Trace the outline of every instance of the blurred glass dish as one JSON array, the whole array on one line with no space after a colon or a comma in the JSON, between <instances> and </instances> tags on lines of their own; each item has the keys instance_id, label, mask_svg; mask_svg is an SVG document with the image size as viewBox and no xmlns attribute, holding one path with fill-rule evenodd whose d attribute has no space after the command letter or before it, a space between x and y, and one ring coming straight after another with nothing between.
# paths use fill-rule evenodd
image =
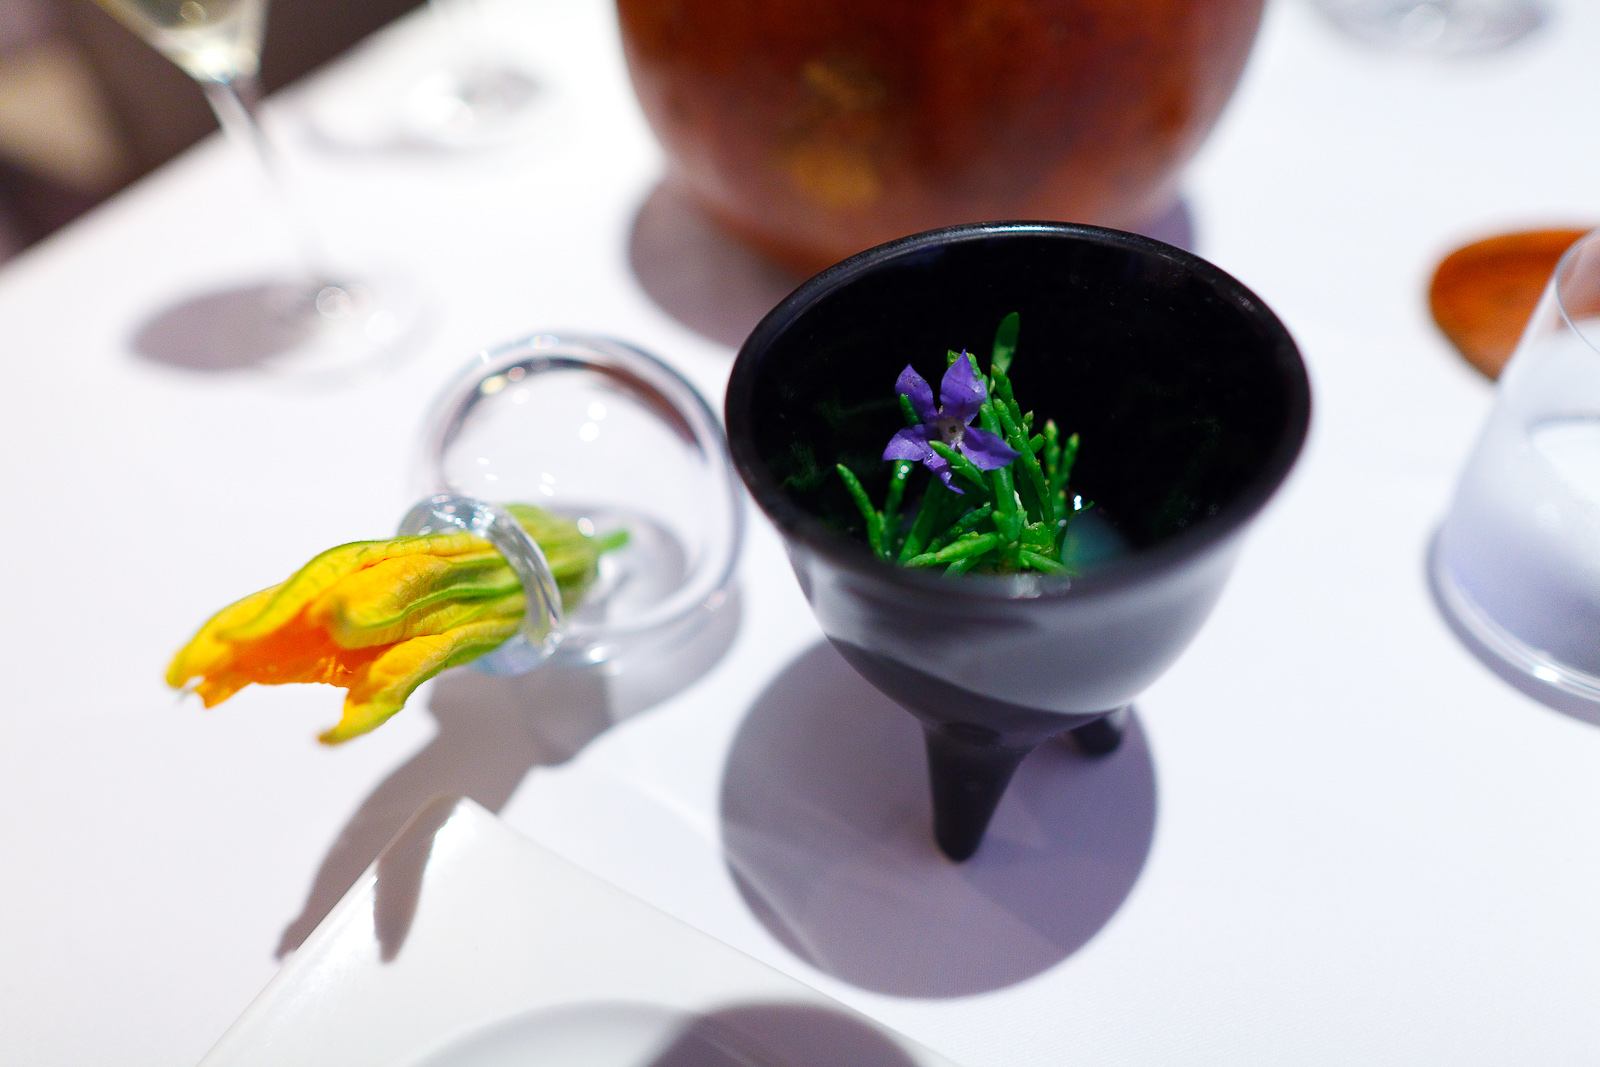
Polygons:
<instances>
[{"instance_id":1,"label":"blurred glass dish","mask_svg":"<svg viewBox=\"0 0 1600 1067\"><path fill-rule=\"evenodd\" d=\"M526 117L541 91L538 83L527 73L508 64L476 59L440 68L419 81L405 99L400 125L413 141L428 141L441 148L467 148L484 147L513 140L527 130Z\"/></svg>"},{"instance_id":2,"label":"blurred glass dish","mask_svg":"<svg viewBox=\"0 0 1600 1067\"><path fill-rule=\"evenodd\" d=\"M504 45L509 38L497 28L476 0L428 0L427 12L415 17L424 20L407 31L426 43L402 56L382 48L362 48L354 64L361 77L337 76L339 91L305 103L306 131L318 148L336 152L364 153L389 151L447 153L497 148L528 138L548 119L549 85Z\"/></svg>"},{"instance_id":3,"label":"blurred glass dish","mask_svg":"<svg viewBox=\"0 0 1600 1067\"><path fill-rule=\"evenodd\" d=\"M1600 233L1579 240L1563 257L1499 382L1495 405L1464 471L1433 555L1433 578L1442 605L1475 640L1515 669L1571 694L1600 702Z\"/></svg>"},{"instance_id":4,"label":"blurred glass dish","mask_svg":"<svg viewBox=\"0 0 1600 1067\"><path fill-rule=\"evenodd\" d=\"M667 649L688 638L724 603L742 539L742 508L722 429L711 409L688 382L659 360L627 344L599 338L539 334L480 354L435 404L423 439L418 478L429 500L415 510L403 532L422 530L441 506L451 513L438 521L460 525L490 522L474 505L524 503L572 517L586 535L626 530L627 544L601 556L599 578L575 611L545 610L530 597L530 619L517 648L501 647L481 665L497 673L523 673L551 655L568 662L602 663L639 651ZM538 573L537 585L554 593L554 583L536 547L522 556L524 566ZM541 637L541 611L548 622Z\"/></svg>"},{"instance_id":5,"label":"blurred glass dish","mask_svg":"<svg viewBox=\"0 0 1600 1067\"><path fill-rule=\"evenodd\" d=\"M1378 47L1442 56L1459 56L1486 53L1509 47L1543 26L1548 19L1547 7L1538 0L1314 0L1315 6L1341 31L1353 38Z\"/></svg>"},{"instance_id":6,"label":"blurred glass dish","mask_svg":"<svg viewBox=\"0 0 1600 1067\"><path fill-rule=\"evenodd\" d=\"M411 138L446 148L484 147L512 140L527 132L529 114L539 106L540 83L516 61L498 54L489 31L489 24L477 0L427 0L431 15L445 30L454 53L414 86L402 103L402 125Z\"/></svg>"}]
</instances>

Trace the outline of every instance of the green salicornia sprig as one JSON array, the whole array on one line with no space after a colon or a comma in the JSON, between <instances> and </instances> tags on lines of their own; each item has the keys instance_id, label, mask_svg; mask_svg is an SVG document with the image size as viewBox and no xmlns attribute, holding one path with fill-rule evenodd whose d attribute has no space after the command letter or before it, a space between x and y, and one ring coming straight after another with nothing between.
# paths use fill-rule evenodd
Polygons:
<instances>
[{"instance_id":1,"label":"green salicornia sprig","mask_svg":"<svg viewBox=\"0 0 1600 1067\"><path fill-rule=\"evenodd\" d=\"M921 553L925 547L951 520L947 513L960 507L960 496L940 482L931 480L925 491L919 511L897 557L898 562L905 563Z\"/></svg>"},{"instance_id":2,"label":"green salicornia sprig","mask_svg":"<svg viewBox=\"0 0 1600 1067\"><path fill-rule=\"evenodd\" d=\"M978 508L968 511L954 522L942 533L937 536L927 547L927 552L936 553L963 535L968 533L979 527L992 514L993 508L992 504L985 504Z\"/></svg>"},{"instance_id":3,"label":"green salicornia sprig","mask_svg":"<svg viewBox=\"0 0 1600 1067\"><path fill-rule=\"evenodd\" d=\"M951 563L970 557L980 557L987 552L1000 547L1000 536L996 533L983 534L971 532L936 552L924 553L907 561L907 566L926 566Z\"/></svg>"},{"instance_id":4,"label":"green salicornia sprig","mask_svg":"<svg viewBox=\"0 0 1600 1067\"><path fill-rule=\"evenodd\" d=\"M994 494L992 487L984 472L977 467L971 460L957 450L939 441L932 441L928 443L932 450L949 464L954 474L965 480L965 489L975 492L982 498L992 498ZM958 492L965 492L957 487L952 480L950 488ZM999 472L991 472L991 477Z\"/></svg>"},{"instance_id":5,"label":"green salicornia sprig","mask_svg":"<svg viewBox=\"0 0 1600 1067\"><path fill-rule=\"evenodd\" d=\"M949 351L937 407L929 384L908 365L896 382L897 399L908 426L894 435L883 457L892 464L884 508L876 510L856 474L840 463L837 470L864 521L868 543L879 558L913 567L942 567L948 576L976 570L1000 573L1031 570L1051 574L1074 573L1061 557L1066 533L1073 519L1089 506L1066 489L1080 443L1076 434L1063 442L1054 421L1047 420L1039 433L1034 432L1034 413L1022 411L1008 374L1016 352L1020 320L1014 312L1004 318L996 332L987 376L971 353ZM918 462L933 474L914 509L907 508L910 479Z\"/></svg>"},{"instance_id":6,"label":"green salicornia sprig","mask_svg":"<svg viewBox=\"0 0 1600 1067\"><path fill-rule=\"evenodd\" d=\"M836 468L865 520L869 542L874 552L881 558L885 558L882 515L872 507L870 500L856 475L842 464L837 464Z\"/></svg>"},{"instance_id":7,"label":"green salicornia sprig","mask_svg":"<svg viewBox=\"0 0 1600 1067\"><path fill-rule=\"evenodd\" d=\"M902 541L899 531L900 517L899 512L907 482L915 465L911 461L896 460L891 470L889 486L884 507L880 515L884 539L884 551L883 556L886 560L896 558Z\"/></svg>"},{"instance_id":8,"label":"green salicornia sprig","mask_svg":"<svg viewBox=\"0 0 1600 1067\"><path fill-rule=\"evenodd\" d=\"M991 369L1003 375L1008 372L1016 349L1020 325L1020 315L1016 312L1011 312L1003 318L997 329L991 352Z\"/></svg>"},{"instance_id":9,"label":"green salicornia sprig","mask_svg":"<svg viewBox=\"0 0 1600 1067\"><path fill-rule=\"evenodd\" d=\"M1000 403L995 404L995 411L1009 446L1020 454L1014 466L1021 469L1023 477L1017 480L1020 490L1031 505L1029 511L1037 516L1039 520L1054 529L1057 510L1044 473L1035 454L1026 430L1030 417L1023 415L1012 395L1010 380L1003 369L994 369L991 376Z\"/></svg>"}]
</instances>

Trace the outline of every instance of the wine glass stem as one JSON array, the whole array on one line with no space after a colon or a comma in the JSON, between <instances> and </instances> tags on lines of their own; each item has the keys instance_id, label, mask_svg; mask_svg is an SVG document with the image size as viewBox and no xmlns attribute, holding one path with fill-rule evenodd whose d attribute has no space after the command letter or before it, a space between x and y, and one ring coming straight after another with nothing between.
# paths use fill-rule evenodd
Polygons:
<instances>
[{"instance_id":1,"label":"wine glass stem","mask_svg":"<svg viewBox=\"0 0 1600 1067\"><path fill-rule=\"evenodd\" d=\"M330 284L326 257L319 239L300 205L294 202L285 178L280 157L259 123L256 111L259 86L253 75L228 81L201 79L201 86L226 136L240 146L255 159L265 179L269 194L297 247L302 268L313 285L320 286Z\"/></svg>"}]
</instances>

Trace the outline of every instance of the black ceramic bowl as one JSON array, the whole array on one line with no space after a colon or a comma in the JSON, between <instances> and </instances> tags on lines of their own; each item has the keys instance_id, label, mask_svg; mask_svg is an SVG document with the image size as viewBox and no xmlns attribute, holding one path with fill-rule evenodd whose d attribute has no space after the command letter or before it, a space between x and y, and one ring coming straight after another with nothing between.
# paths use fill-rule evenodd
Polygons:
<instances>
[{"instance_id":1,"label":"black ceramic bowl","mask_svg":"<svg viewBox=\"0 0 1600 1067\"><path fill-rule=\"evenodd\" d=\"M1122 710L1181 653L1210 610L1231 566L1244 528L1284 479L1302 446L1309 420L1309 389L1303 364L1287 331L1259 299L1230 276L1191 254L1143 237L1089 226L1047 223L1000 223L954 227L905 238L861 253L811 278L763 319L740 350L727 391L726 419L734 463L756 500L784 535L796 574L828 638L867 679L920 718L928 731L938 841L954 859L971 855L1016 763L1044 739ZM1071 490L1093 501L1130 550L1069 580L1032 575L950 577L880 562L865 543L861 519L832 467L837 460L858 470L872 499L882 502L890 465L878 460L901 421L894 380L908 362L937 388L948 348L987 354L999 320L1019 311L1022 331L1011 376L1019 402L1083 440Z\"/></svg>"}]
</instances>

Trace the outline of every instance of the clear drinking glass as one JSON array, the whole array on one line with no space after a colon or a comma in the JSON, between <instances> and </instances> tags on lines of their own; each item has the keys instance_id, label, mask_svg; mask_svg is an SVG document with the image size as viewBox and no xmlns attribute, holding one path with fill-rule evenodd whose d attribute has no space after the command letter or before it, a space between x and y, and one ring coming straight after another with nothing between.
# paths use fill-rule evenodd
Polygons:
<instances>
[{"instance_id":1,"label":"clear drinking glass","mask_svg":"<svg viewBox=\"0 0 1600 1067\"><path fill-rule=\"evenodd\" d=\"M1543 25L1549 14L1541 0L1313 0L1318 8L1342 31L1371 45L1442 56L1489 53L1512 45Z\"/></svg>"},{"instance_id":2,"label":"clear drinking glass","mask_svg":"<svg viewBox=\"0 0 1600 1067\"><path fill-rule=\"evenodd\" d=\"M1443 605L1472 637L1518 670L1569 693L1600 702L1600 230L1580 240L1564 255L1498 384L1494 409L1468 462L1433 555L1434 581Z\"/></svg>"},{"instance_id":3,"label":"clear drinking glass","mask_svg":"<svg viewBox=\"0 0 1600 1067\"><path fill-rule=\"evenodd\" d=\"M266 0L98 0L101 6L198 81L225 134L255 159L300 251L299 272L285 284L253 285L239 292L255 321L231 324L239 334L278 339L264 363L275 370L319 374L363 367L397 351L418 319L415 302L396 281L385 287L347 277L331 268L314 228L291 200L278 157L256 118L259 58L267 8ZM218 337L214 342L225 346L230 338Z\"/></svg>"}]
</instances>

